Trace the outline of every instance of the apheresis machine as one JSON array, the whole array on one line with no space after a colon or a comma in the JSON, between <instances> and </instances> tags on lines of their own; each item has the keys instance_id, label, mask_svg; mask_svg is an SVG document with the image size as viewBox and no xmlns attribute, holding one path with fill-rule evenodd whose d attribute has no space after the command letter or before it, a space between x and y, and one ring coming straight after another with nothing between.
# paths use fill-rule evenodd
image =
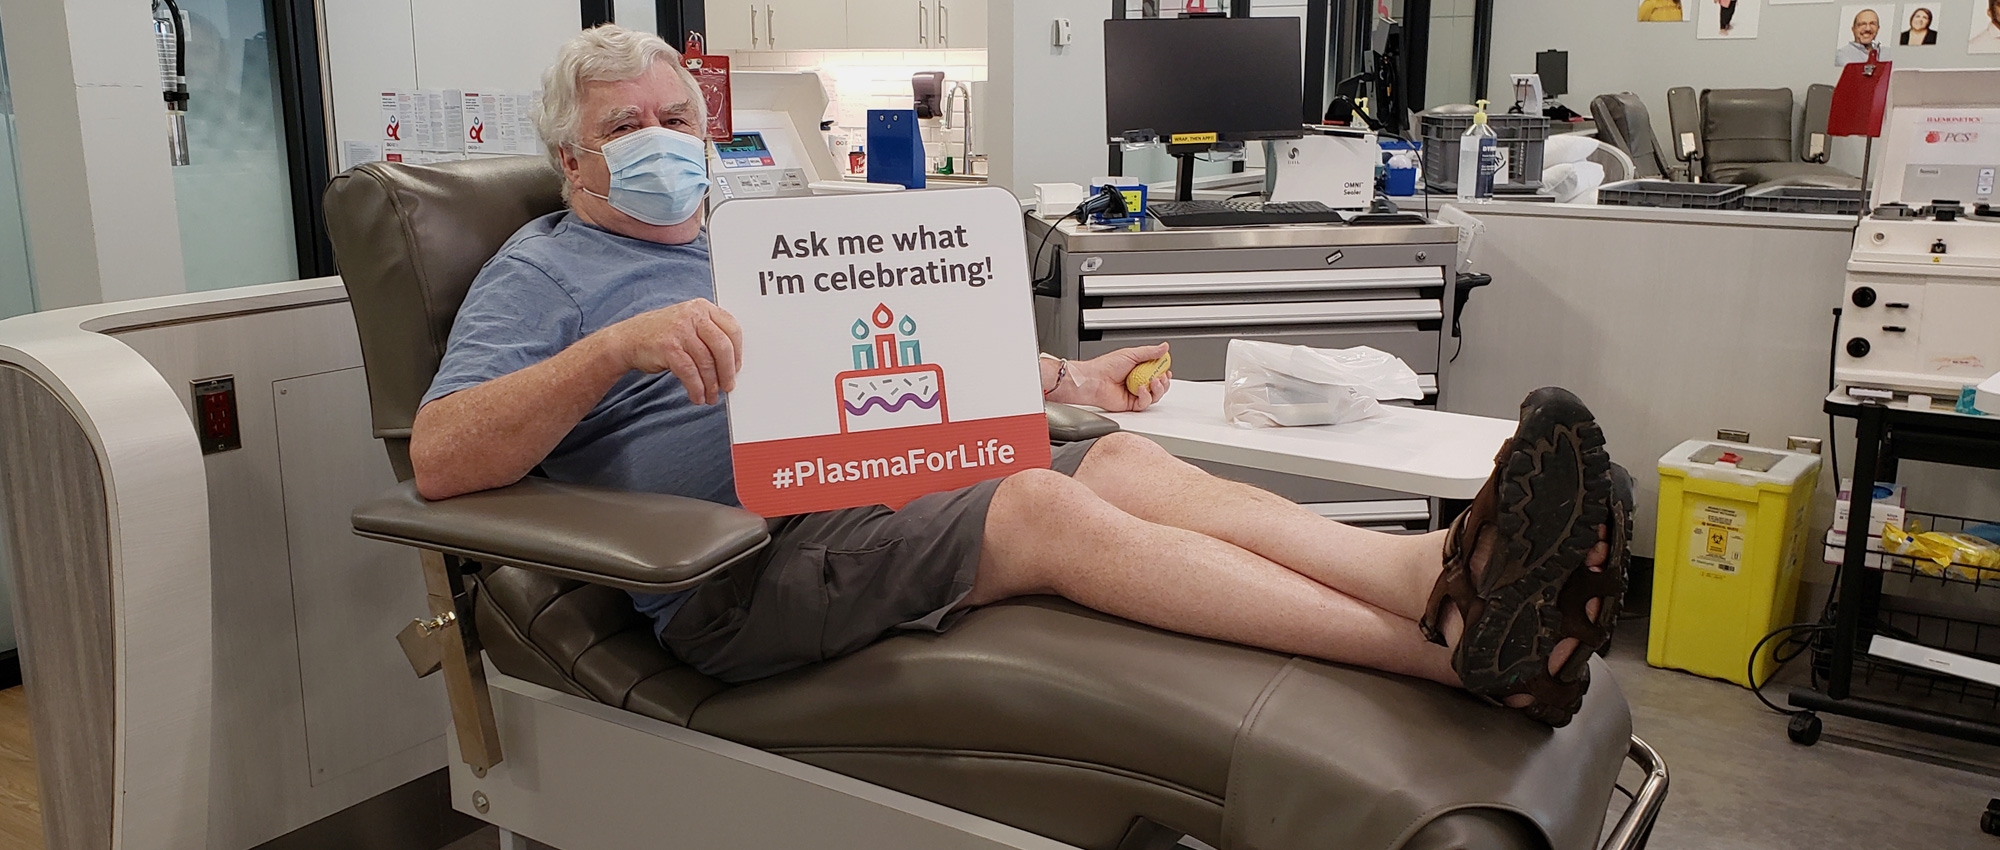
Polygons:
<instances>
[{"instance_id":1,"label":"apheresis machine","mask_svg":"<svg viewBox=\"0 0 2000 850\"><path fill-rule=\"evenodd\" d=\"M2000 70L1910 70L1896 69L1891 82L1883 134L1884 158L1876 172L1872 215L1860 223L1847 270L1835 378L1857 396L1927 395L1948 403L1968 387L1992 383L2000 368L2000 203L1996 203L1996 171L2000 171Z\"/></svg>"},{"instance_id":2,"label":"apheresis machine","mask_svg":"<svg viewBox=\"0 0 2000 850\"><path fill-rule=\"evenodd\" d=\"M813 72L739 72L731 75L732 139L711 144L712 205L739 198L762 198L877 190L885 187L845 182L818 130L828 104L820 78Z\"/></svg>"}]
</instances>

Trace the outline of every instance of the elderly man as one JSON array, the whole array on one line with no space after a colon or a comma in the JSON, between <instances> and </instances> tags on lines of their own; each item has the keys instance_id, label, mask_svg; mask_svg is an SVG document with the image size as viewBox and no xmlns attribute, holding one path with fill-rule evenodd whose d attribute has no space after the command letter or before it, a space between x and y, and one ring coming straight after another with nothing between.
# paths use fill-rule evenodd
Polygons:
<instances>
[{"instance_id":1,"label":"elderly man","mask_svg":"<svg viewBox=\"0 0 2000 850\"><path fill-rule=\"evenodd\" d=\"M879 506L775 519L762 557L684 594L634 597L668 648L697 669L728 681L750 680L853 651L894 630L945 630L961 610L1025 594L1057 594L1100 611L1180 632L1433 679L1517 708L1553 726L1569 722L1588 684L1586 654L1604 644L1623 586L1630 484L1614 472L1587 409L1565 391L1534 394L1488 488L1448 533L1401 537L1342 526L1265 492L1211 477L1139 438L1122 435L1057 448L1052 466L920 498L895 511ZM512 483L537 468L556 479L735 503L725 408L744 345L784 345L783 339L745 339L732 317L707 300L713 289L701 205L706 189L703 101L675 52L658 37L603 25L568 42L545 77L538 127L563 178L570 209L526 224L479 273L456 319L439 373L414 424L410 454L421 494L433 500ZM1165 352L1158 346L1118 351L1087 362L1042 361L1042 385L1049 399L1113 410L1143 410L1168 389L1167 375L1131 394L1123 381L1132 368Z\"/></svg>"},{"instance_id":2,"label":"elderly man","mask_svg":"<svg viewBox=\"0 0 2000 850\"><path fill-rule=\"evenodd\" d=\"M1850 25L1853 40L1838 48L1836 62L1841 66L1869 60L1871 53L1886 57L1886 46L1878 41L1881 23L1880 15L1874 10L1864 8L1856 14Z\"/></svg>"}]
</instances>

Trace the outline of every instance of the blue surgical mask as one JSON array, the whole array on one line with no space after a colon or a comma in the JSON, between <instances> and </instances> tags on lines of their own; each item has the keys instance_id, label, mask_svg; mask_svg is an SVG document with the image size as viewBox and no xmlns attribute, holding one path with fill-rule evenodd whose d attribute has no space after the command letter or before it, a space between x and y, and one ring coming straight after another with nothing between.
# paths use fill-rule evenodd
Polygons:
<instances>
[{"instance_id":1,"label":"blue surgical mask","mask_svg":"<svg viewBox=\"0 0 2000 850\"><path fill-rule=\"evenodd\" d=\"M582 191L607 201L611 207L644 223L660 226L679 224L690 219L697 212L709 189L705 141L664 127L645 127L603 144L601 152L578 147L604 157L610 174L608 195L601 195L586 188Z\"/></svg>"}]
</instances>

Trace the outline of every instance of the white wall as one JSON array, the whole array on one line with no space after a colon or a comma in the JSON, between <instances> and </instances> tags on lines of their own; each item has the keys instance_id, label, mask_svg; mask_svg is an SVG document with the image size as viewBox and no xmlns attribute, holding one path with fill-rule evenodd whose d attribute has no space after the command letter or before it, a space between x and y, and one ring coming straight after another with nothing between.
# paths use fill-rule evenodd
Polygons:
<instances>
[{"instance_id":1,"label":"white wall","mask_svg":"<svg viewBox=\"0 0 2000 850\"><path fill-rule=\"evenodd\" d=\"M184 287L174 185L165 144L166 115L160 96L149 4L128 0L0 0L0 15L6 18L8 45L6 60L17 125L20 185L41 308L51 308L182 292Z\"/></svg>"},{"instance_id":2,"label":"white wall","mask_svg":"<svg viewBox=\"0 0 2000 850\"><path fill-rule=\"evenodd\" d=\"M1034 183L1085 182L1104 173L1107 163L1104 109L1103 22L1110 15L1104 4L1051 0L996 0L990 4L988 62L991 132L979 131L991 140L990 181L1025 198L1034 196ZM1050 37L1053 20L1064 17L1072 22L1073 43L1054 47Z\"/></svg>"},{"instance_id":3,"label":"white wall","mask_svg":"<svg viewBox=\"0 0 2000 850\"><path fill-rule=\"evenodd\" d=\"M1570 93L1560 99L1571 108L1587 114L1590 99L1601 93L1631 91L1641 96L1649 109L1660 145L1670 141L1665 94L1670 87L1717 88L1791 88L1801 106L1808 85L1837 82L1839 71L1832 62L1841 4L1774 5L1765 0L1757 39L1697 40L1693 15L1703 0L1684 0L1690 21L1676 24L1636 22L1637 0L1509 0L1496 4L1488 96L1503 99L1509 73L1532 73L1536 52L1557 48L1570 52ZM1940 45L1921 49L1890 47L1890 58L1903 68L2000 67L2000 56L1969 56L1964 45L1970 31L1971 0L1948 0L1939 24ZM1834 139L1834 164L1854 174L1860 171L1863 147L1860 139Z\"/></svg>"}]
</instances>

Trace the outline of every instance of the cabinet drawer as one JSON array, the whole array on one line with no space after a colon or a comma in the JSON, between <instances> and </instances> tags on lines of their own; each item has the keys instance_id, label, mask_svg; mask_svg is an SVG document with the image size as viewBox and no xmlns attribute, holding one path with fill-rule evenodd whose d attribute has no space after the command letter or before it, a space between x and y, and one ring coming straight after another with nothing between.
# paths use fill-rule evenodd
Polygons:
<instances>
[{"instance_id":1,"label":"cabinet drawer","mask_svg":"<svg viewBox=\"0 0 2000 850\"><path fill-rule=\"evenodd\" d=\"M1117 349L1168 342L1173 354L1173 371L1176 379L1206 381L1223 380L1228 341L1237 337L1318 348L1337 349L1366 345L1399 357L1419 374L1436 373L1439 367L1439 336L1437 332L1405 328L1368 327L1336 330L1317 329L1289 332L1250 333L1230 332L1107 333L1100 339L1080 341L1077 351L1079 358L1088 359Z\"/></svg>"},{"instance_id":2,"label":"cabinet drawer","mask_svg":"<svg viewBox=\"0 0 2000 850\"><path fill-rule=\"evenodd\" d=\"M1082 293L1087 296L1130 296L1273 292L1312 292L1441 287L1444 282L1442 269L1435 267L1406 267L1400 268L1268 271L1201 273L1088 275L1081 278Z\"/></svg>"},{"instance_id":3,"label":"cabinet drawer","mask_svg":"<svg viewBox=\"0 0 2000 850\"><path fill-rule=\"evenodd\" d=\"M1193 328L1256 325L1312 325L1436 321L1444 317L1439 299L1392 299L1384 300L1213 304L1162 306L1090 308L1081 311L1084 330L1130 330L1160 328Z\"/></svg>"}]
</instances>

